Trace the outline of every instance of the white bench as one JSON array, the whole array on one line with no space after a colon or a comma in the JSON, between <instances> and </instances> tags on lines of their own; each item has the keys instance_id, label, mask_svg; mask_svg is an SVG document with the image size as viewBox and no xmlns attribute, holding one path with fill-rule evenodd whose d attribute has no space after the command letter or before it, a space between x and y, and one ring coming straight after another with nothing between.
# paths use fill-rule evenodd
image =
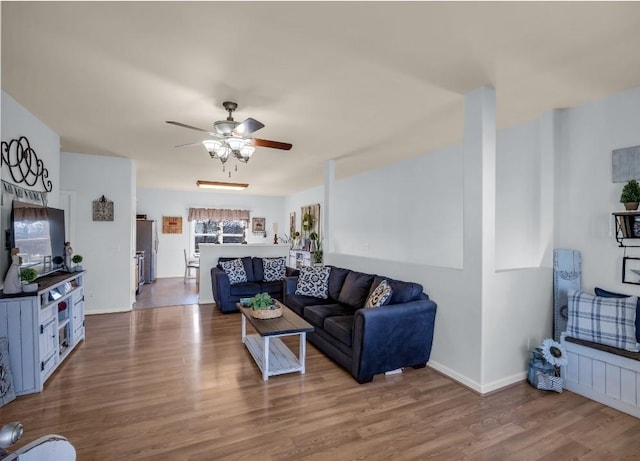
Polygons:
<instances>
[{"instance_id":1,"label":"white bench","mask_svg":"<svg viewBox=\"0 0 640 461\"><path fill-rule=\"evenodd\" d=\"M562 368L562 375L564 379L564 385L566 389L638 418L640 418L640 353L633 353L579 340L580 344L575 343L573 339L567 340L565 332L561 338L561 342L568 354L568 365Z\"/></svg>"}]
</instances>

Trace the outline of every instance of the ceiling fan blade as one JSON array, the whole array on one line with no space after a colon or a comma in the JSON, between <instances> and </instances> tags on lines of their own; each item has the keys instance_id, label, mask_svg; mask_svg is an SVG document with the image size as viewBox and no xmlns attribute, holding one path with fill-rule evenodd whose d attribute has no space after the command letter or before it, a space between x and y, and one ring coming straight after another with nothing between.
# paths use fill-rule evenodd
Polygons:
<instances>
[{"instance_id":1,"label":"ceiling fan blade","mask_svg":"<svg viewBox=\"0 0 640 461\"><path fill-rule=\"evenodd\" d=\"M267 147L277 149L285 150L289 150L292 148L292 144L274 141L262 139L254 138L252 141L252 145L260 147Z\"/></svg>"},{"instance_id":2,"label":"ceiling fan blade","mask_svg":"<svg viewBox=\"0 0 640 461\"><path fill-rule=\"evenodd\" d=\"M209 133L209 131L207 130L196 127L178 122L174 121L166 121L166 123L182 127L199 131Z\"/></svg>"},{"instance_id":3,"label":"ceiling fan blade","mask_svg":"<svg viewBox=\"0 0 640 461\"><path fill-rule=\"evenodd\" d=\"M264 124L252 118L247 118L239 124L234 128L233 133L240 136L245 136L254 132L264 127Z\"/></svg>"},{"instance_id":4,"label":"ceiling fan blade","mask_svg":"<svg viewBox=\"0 0 640 461\"><path fill-rule=\"evenodd\" d=\"M197 143L192 143L182 144L174 146L174 148L190 147L203 146L202 142L195 142Z\"/></svg>"}]
</instances>

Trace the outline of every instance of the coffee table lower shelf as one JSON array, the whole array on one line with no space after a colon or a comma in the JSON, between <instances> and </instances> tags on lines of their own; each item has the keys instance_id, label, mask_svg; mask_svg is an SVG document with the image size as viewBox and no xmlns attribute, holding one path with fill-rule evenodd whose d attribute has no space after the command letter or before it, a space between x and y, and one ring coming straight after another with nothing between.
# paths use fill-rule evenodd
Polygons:
<instances>
[{"instance_id":1,"label":"coffee table lower shelf","mask_svg":"<svg viewBox=\"0 0 640 461\"><path fill-rule=\"evenodd\" d=\"M306 339L306 333L297 333L300 335L301 349L301 355L300 359L286 346L282 340L277 337L261 336L259 334L247 335L243 338L243 342L252 356L262 373L263 380L267 380L269 376L273 376L287 373L298 372L305 373L304 359L304 346Z\"/></svg>"}]
</instances>

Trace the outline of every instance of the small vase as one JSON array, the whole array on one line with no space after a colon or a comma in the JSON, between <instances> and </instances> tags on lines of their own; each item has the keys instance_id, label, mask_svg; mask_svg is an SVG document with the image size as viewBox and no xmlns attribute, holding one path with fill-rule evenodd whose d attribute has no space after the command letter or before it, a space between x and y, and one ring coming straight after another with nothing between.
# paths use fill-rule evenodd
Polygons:
<instances>
[{"instance_id":1,"label":"small vase","mask_svg":"<svg viewBox=\"0 0 640 461\"><path fill-rule=\"evenodd\" d=\"M32 282L34 283L29 283L23 284L22 289L23 292L36 292L38 289L38 283Z\"/></svg>"},{"instance_id":2,"label":"small vase","mask_svg":"<svg viewBox=\"0 0 640 461\"><path fill-rule=\"evenodd\" d=\"M625 209L628 211L633 211L638 209L640 202L624 202Z\"/></svg>"}]
</instances>

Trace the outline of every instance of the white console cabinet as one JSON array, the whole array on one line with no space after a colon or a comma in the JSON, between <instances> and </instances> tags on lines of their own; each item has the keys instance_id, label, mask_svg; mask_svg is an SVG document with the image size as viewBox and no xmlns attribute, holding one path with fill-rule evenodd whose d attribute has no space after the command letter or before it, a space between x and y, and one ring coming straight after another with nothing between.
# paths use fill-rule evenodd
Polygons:
<instances>
[{"instance_id":1,"label":"white console cabinet","mask_svg":"<svg viewBox=\"0 0 640 461\"><path fill-rule=\"evenodd\" d=\"M70 353L84 338L84 290L83 283L85 271L72 273L56 273L37 279L39 287L38 292L9 295L0 295L0 337L8 337L11 372L16 395L23 395L42 391L45 382Z\"/></svg>"}]
</instances>

